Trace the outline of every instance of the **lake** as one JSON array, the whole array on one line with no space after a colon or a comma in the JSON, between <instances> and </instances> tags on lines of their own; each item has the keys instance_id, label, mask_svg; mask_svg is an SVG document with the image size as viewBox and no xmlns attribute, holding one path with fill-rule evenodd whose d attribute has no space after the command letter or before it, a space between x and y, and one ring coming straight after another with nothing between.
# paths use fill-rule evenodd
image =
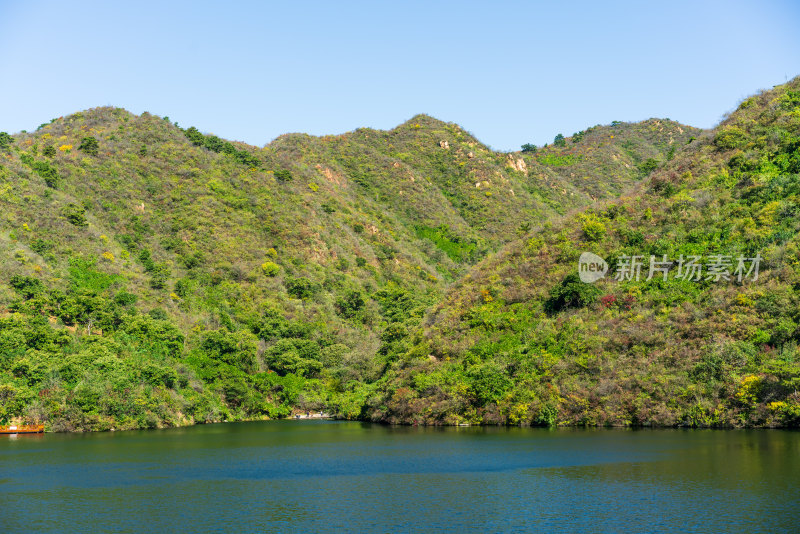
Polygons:
<instances>
[{"instance_id":1,"label":"lake","mask_svg":"<svg viewBox=\"0 0 800 534\"><path fill-rule=\"evenodd\" d=\"M208 425L166 430L107 433L0 436L0 524L7 530L113 531L117 532L172 531L422 532L435 530L489 532L554 531L627 532L796 532L800 524L800 432L771 430L643 430L491 428L415 428L328 421L273 421Z\"/></svg>"}]
</instances>

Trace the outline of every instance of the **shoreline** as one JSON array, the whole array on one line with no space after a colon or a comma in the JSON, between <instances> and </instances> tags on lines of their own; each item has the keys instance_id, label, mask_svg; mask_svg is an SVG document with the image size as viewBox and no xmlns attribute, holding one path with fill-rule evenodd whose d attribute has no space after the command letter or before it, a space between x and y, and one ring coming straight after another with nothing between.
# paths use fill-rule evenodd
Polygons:
<instances>
[{"instance_id":1,"label":"shoreline","mask_svg":"<svg viewBox=\"0 0 800 534\"><path fill-rule=\"evenodd\" d=\"M391 427L448 428L531 428L557 430L561 429L626 430L771 430L798 431L797 427L787 426L693 426L684 424L672 425L586 425L572 424L540 425L518 424L514 425L506 424L473 424L469 423L441 424L410 423L378 421L340 418L334 415L322 412L294 414L286 417L274 418L269 417L199 422L193 422L185 424L160 426L147 428L143 427L119 429L115 428L92 430L55 431L46 427L44 431L36 433L26 432L0 434L0 436L7 436L55 434L80 434L137 431L164 430L207 425L245 423L272 421L334 421L366 423Z\"/></svg>"}]
</instances>

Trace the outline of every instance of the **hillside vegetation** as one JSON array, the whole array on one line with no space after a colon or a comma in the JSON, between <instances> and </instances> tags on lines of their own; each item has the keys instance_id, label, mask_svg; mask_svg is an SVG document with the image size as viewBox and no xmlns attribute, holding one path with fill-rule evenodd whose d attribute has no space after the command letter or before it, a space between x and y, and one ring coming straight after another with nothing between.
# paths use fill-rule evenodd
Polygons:
<instances>
[{"instance_id":1,"label":"hillside vegetation","mask_svg":"<svg viewBox=\"0 0 800 534\"><path fill-rule=\"evenodd\" d=\"M325 409L345 418L382 417L374 408L397 375L399 355L414 354L423 317L471 267L506 244L573 211L617 196L644 178L655 167L677 157L697 130L664 119L593 127L548 147L510 154L494 152L458 126L420 115L390 131L363 129L337 136L284 135L261 149L172 124L168 119L112 108L98 108L56 119L32 132L0 136L0 421L42 422L51 430L96 430L166 426L236 419L289 416L295 410Z\"/></svg>"},{"instance_id":2,"label":"hillside vegetation","mask_svg":"<svg viewBox=\"0 0 800 534\"><path fill-rule=\"evenodd\" d=\"M390 422L701 426L797 426L800 421L800 295L800 82L799 78L747 99L715 129L704 133L658 169L635 191L611 202L597 205L515 241L471 271L427 317L411 349L398 354L365 410L364 417ZM578 280L578 260L583 251L596 253L610 265L607 276L591 285ZM641 278L616 276L636 255L643 261ZM651 259L674 262L648 280ZM689 259L696 256L704 269L698 276L686 276ZM739 258L745 259L742 277L736 274ZM750 269L760 257L758 277Z\"/></svg>"}]
</instances>

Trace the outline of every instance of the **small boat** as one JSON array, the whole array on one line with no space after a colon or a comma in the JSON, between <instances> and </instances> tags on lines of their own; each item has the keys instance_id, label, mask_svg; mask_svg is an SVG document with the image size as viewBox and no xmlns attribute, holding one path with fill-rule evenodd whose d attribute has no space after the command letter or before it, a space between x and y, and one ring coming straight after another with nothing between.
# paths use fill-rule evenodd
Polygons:
<instances>
[{"instance_id":1,"label":"small boat","mask_svg":"<svg viewBox=\"0 0 800 534\"><path fill-rule=\"evenodd\" d=\"M10 434L33 433L44 433L44 425L10 425L8 426L0 426L0 434Z\"/></svg>"}]
</instances>

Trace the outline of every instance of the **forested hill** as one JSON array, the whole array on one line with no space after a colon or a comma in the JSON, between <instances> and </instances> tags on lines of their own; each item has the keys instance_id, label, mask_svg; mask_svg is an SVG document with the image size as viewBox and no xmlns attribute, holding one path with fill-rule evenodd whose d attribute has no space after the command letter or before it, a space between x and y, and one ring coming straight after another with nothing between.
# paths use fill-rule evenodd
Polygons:
<instances>
[{"instance_id":1,"label":"forested hill","mask_svg":"<svg viewBox=\"0 0 800 534\"><path fill-rule=\"evenodd\" d=\"M412 347L397 355L365 415L373 419L394 422L694 426L797 426L800 421L800 295L800 78L747 99L713 131L708 131L654 172L635 193L592 207L551 226L517 240L465 277L428 316ZM578 266L582 252L592 252L609 265L606 276L592 284L580 281ZM642 266L638 280L631 268L637 256Z\"/></svg>"},{"instance_id":2,"label":"forested hill","mask_svg":"<svg viewBox=\"0 0 800 534\"><path fill-rule=\"evenodd\" d=\"M523 153L495 153L458 126L420 115L390 131L363 129L337 136L284 135L262 149L230 141L147 114L138 116L117 108L98 108L56 119L32 132L0 136L0 420L40 421L55 430L151 427L228 419L287 416L293 409L325 409L346 417L358 417L397 355L411 346L423 315L475 263L512 240L570 212L615 197L682 152L699 130L664 120L596 126L540 148L527 145Z\"/></svg>"}]
</instances>

